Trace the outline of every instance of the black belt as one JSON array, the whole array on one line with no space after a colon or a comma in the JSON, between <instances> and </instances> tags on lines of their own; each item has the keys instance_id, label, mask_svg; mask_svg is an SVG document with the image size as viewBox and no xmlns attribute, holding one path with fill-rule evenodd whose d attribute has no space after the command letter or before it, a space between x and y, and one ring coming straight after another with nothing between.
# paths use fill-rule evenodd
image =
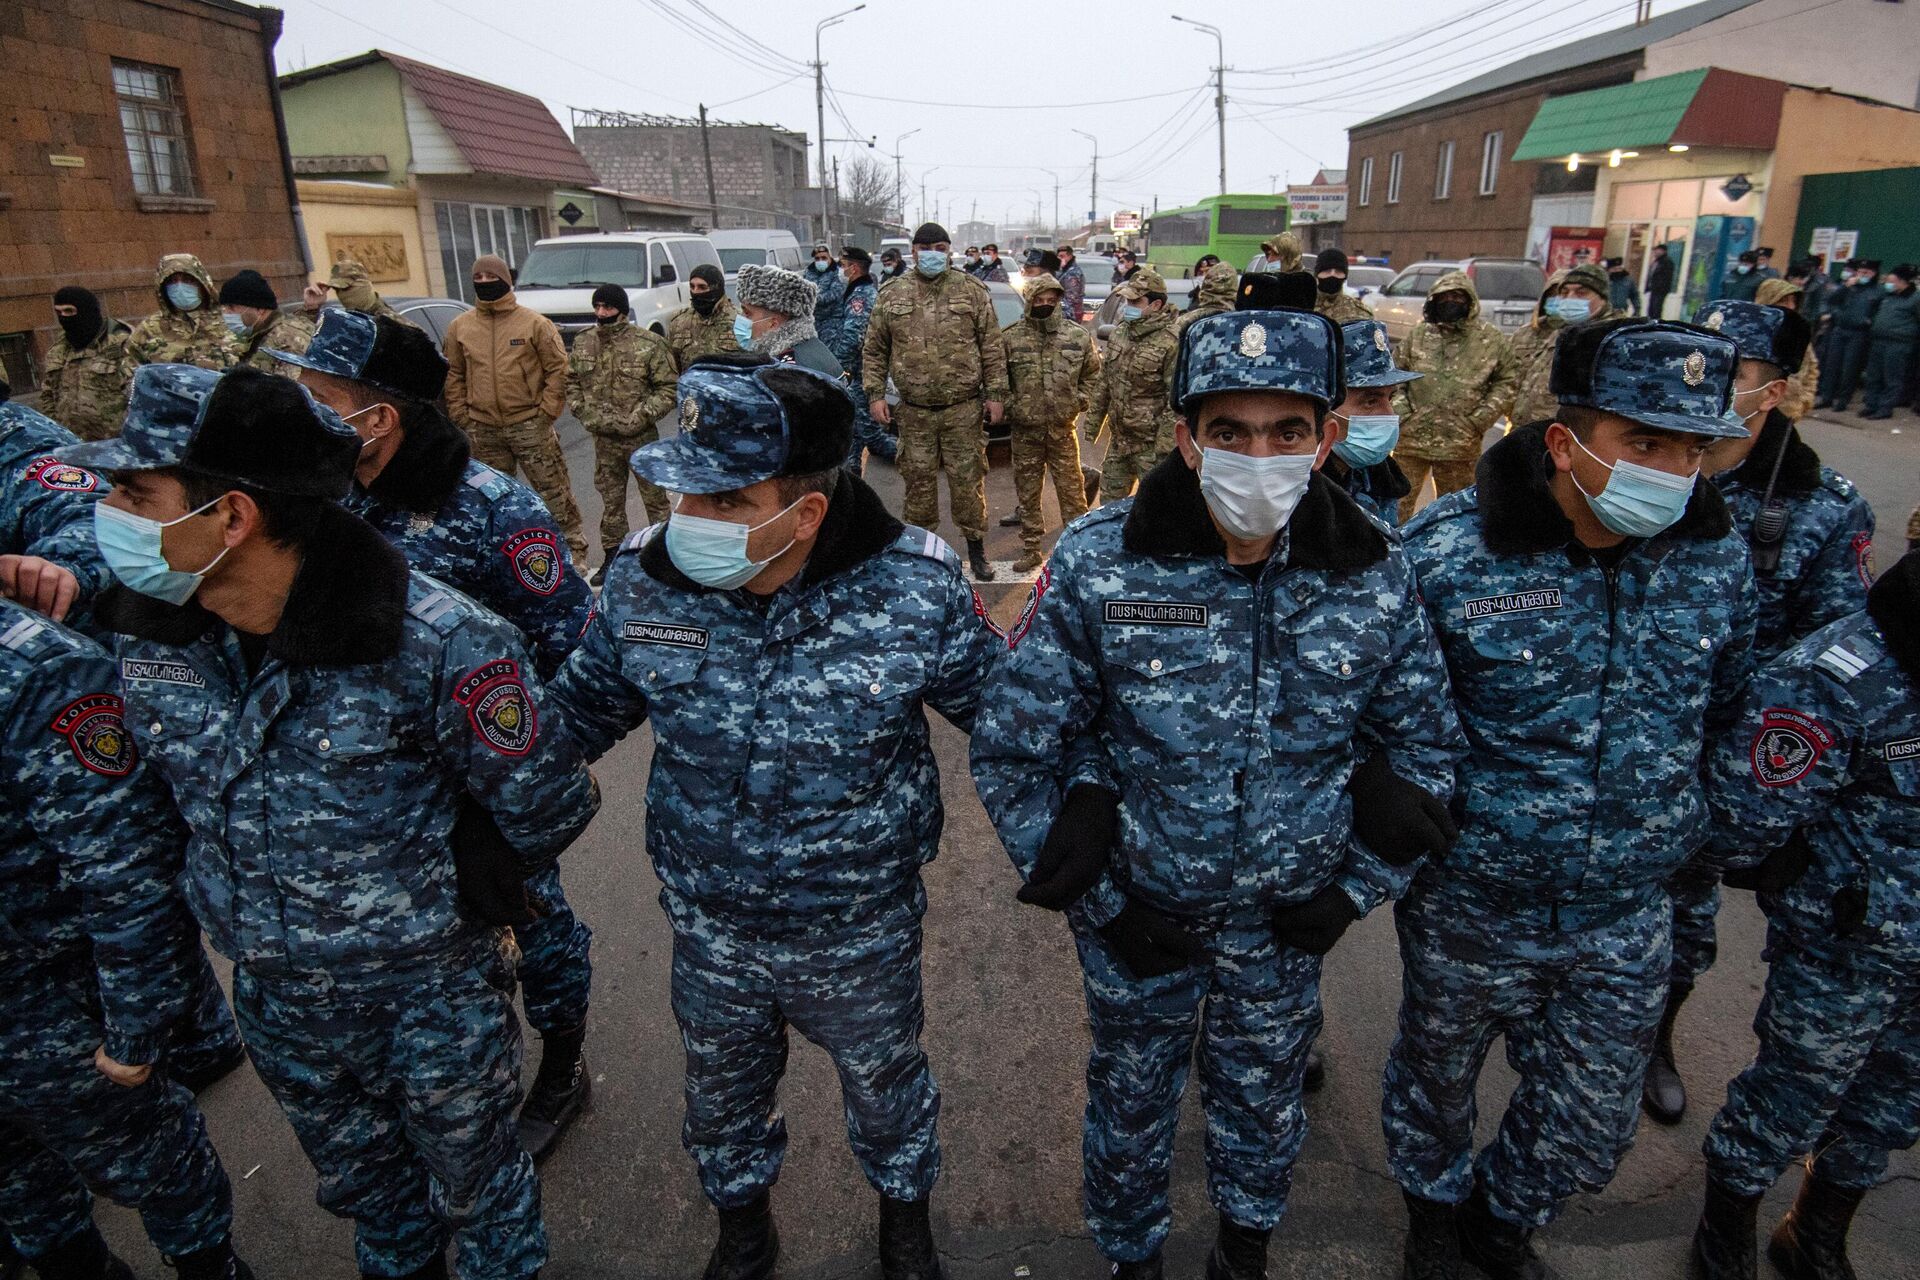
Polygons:
<instances>
[{"instance_id":1,"label":"black belt","mask_svg":"<svg viewBox=\"0 0 1920 1280\"><path fill-rule=\"evenodd\" d=\"M915 408L932 411L945 409L968 403L979 403L983 398L980 394L939 404L928 404L910 401L903 398L901 403Z\"/></svg>"}]
</instances>

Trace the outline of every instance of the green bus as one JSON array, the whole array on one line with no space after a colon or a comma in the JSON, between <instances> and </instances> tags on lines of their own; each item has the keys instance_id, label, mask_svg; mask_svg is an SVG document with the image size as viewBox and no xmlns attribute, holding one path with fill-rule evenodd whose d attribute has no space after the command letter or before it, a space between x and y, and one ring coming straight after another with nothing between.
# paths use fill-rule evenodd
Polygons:
<instances>
[{"instance_id":1,"label":"green bus","mask_svg":"<svg viewBox=\"0 0 1920 1280\"><path fill-rule=\"evenodd\" d=\"M1188 277L1196 260L1208 252L1241 269L1259 252L1261 242L1289 230L1289 203L1283 194L1230 194L1206 198L1194 206L1155 212L1145 222L1146 263L1169 279Z\"/></svg>"}]
</instances>

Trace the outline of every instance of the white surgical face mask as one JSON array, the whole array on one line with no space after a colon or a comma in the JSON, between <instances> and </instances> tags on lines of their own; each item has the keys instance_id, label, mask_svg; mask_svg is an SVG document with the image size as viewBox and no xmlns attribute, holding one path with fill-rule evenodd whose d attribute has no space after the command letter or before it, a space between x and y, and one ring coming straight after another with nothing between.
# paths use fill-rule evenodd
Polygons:
<instances>
[{"instance_id":1,"label":"white surgical face mask","mask_svg":"<svg viewBox=\"0 0 1920 1280\"><path fill-rule=\"evenodd\" d=\"M1317 458L1315 453L1254 457L1203 447L1199 483L1208 508L1221 527L1236 538L1253 542L1273 535L1286 524L1308 488Z\"/></svg>"},{"instance_id":2,"label":"white surgical face mask","mask_svg":"<svg viewBox=\"0 0 1920 1280\"><path fill-rule=\"evenodd\" d=\"M760 524L750 527L739 523L680 514L677 507L666 529L667 549L672 562L692 580L714 589L731 589L745 585L794 544L792 540L772 555L757 561L750 559L747 548L751 534L776 522L797 505L798 500Z\"/></svg>"}]
</instances>

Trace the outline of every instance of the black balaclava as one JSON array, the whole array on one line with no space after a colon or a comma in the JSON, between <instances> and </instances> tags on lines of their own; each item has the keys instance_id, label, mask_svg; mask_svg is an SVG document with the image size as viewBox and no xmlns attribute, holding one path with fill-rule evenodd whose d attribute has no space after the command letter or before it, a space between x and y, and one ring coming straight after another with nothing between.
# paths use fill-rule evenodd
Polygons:
<instances>
[{"instance_id":1,"label":"black balaclava","mask_svg":"<svg viewBox=\"0 0 1920 1280\"><path fill-rule=\"evenodd\" d=\"M78 286L67 286L56 291L53 300L55 305L63 306L70 305L77 309L73 317L57 317L70 347L77 350L85 347L97 339L104 328L105 322L99 301L91 291Z\"/></svg>"},{"instance_id":2,"label":"black balaclava","mask_svg":"<svg viewBox=\"0 0 1920 1280\"><path fill-rule=\"evenodd\" d=\"M718 267L707 263L698 265L690 272L690 279L698 279L708 283L709 289L705 295L690 295L690 303L697 315L712 316L724 294L725 277Z\"/></svg>"}]
</instances>

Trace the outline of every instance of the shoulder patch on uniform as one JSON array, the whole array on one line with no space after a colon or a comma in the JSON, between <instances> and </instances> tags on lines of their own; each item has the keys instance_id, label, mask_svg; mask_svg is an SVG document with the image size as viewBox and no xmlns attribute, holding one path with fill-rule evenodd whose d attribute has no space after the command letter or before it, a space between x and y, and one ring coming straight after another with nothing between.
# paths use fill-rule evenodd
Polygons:
<instances>
[{"instance_id":1,"label":"shoulder patch on uniform","mask_svg":"<svg viewBox=\"0 0 1920 1280\"><path fill-rule=\"evenodd\" d=\"M131 773L137 761L136 751L124 724L122 699L116 694L96 693L77 699L59 712L48 727L65 740L81 764L94 773L109 777L124 777Z\"/></svg>"},{"instance_id":2,"label":"shoulder patch on uniform","mask_svg":"<svg viewBox=\"0 0 1920 1280\"><path fill-rule=\"evenodd\" d=\"M1854 535L1850 544L1854 555L1857 574L1865 587L1871 590L1874 580L1873 553L1873 536L1871 532L1861 531Z\"/></svg>"},{"instance_id":3,"label":"shoulder patch on uniform","mask_svg":"<svg viewBox=\"0 0 1920 1280\"><path fill-rule=\"evenodd\" d=\"M559 538L555 532L542 528L529 528L510 536L501 548L520 584L537 595L550 596L558 589L565 571L559 549Z\"/></svg>"},{"instance_id":4,"label":"shoulder patch on uniform","mask_svg":"<svg viewBox=\"0 0 1920 1280\"><path fill-rule=\"evenodd\" d=\"M51 456L37 459L25 471L23 478L39 483L45 489L60 492L92 492L99 488L99 480L90 470L64 463Z\"/></svg>"},{"instance_id":5,"label":"shoulder patch on uniform","mask_svg":"<svg viewBox=\"0 0 1920 1280\"><path fill-rule=\"evenodd\" d=\"M924 529L908 525L894 543L895 549L941 562L957 568L961 562L957 553L938 535Z\"/></svg>"},{"instance_id":6,"label":"shoulder patch on uniform","mask_svg":"<svg viewBox=\"0 0 1920 1280\"><path fill-rule=\"evenodd\" d=\"M1856 653L1844 644L1835 644L1822 651L1814 660L1814 665L1826 671L1844 683L1849 682L1872 665L1872 661Z\"/></svg>"},{"instance_id":7,"label":"shoulder patch on uniform","mask_svg":"<svg viewBox=\"0 0 1920 1280\"><path fill-rule=\"evenodd\" d=\"M855 315L864 314L867 307L866 299L860 297L853 297L847 301L846 306L849 313Z\"/></svg>"},{"instance_id":8,"label":"shoulder patch on uniform","mask_svg":"<svg viewBox=\"0 0 1920 1280\"><path fill-rule=\"evenodd\" d=\"M409 607L409 613L420 621L441 630L440 624L451 614L457 613L460 608L460 600L447 590L433 590Z\"/></svg>"},{"instance_id":9,"label":"shoulder patch on uniform","mask_svg":"<svg viewBox=\"0 0 1920 1280\"><path fill-rule=\"evenodd\" d=\"M1752 774L1765 787L1781 787L1796 783L1810 772L1827 749L1833 745L1835 737L1823 723L1804 713L1789 708L1771 707L1764 710L1761 727L1750 746Z\"/></svg>"},{"instance_id":10,"label":"shoulder patch on uniform","mask_svg":"<svg viewBox=\"0 0 1920 1280\"><path fill-rule=\"evenodd\" d=\"M537 735L536 716L517 663L503 658L482 665L462 677L454 691L454 700L466 709L475 732L491 748L503 755L524 756L529 751Z\"/></svg>"},{"instance_id":11,"label":"shoulder patch on uniform","mask_svg":"<svg viewBox=\"0 0 1920 1280\"><path fill-rule=\"evenodd\" d=\"M512 481L497 470L483 464L465 481L469 486L479 491L489 499L498 499L511 491Z\"/></svg>"},{"instance_id":12,"label":"shoulder patch on uniform","mask_svg":"<svg viewBox=\"0 0 1920 1280\"><path fill-rule=\"evenodd\" d=\"M1016 622L1005 632L1009 650L1015 648L1031 627L1041 601L1051 583L1051 561L1044 563L1030 590L1029 598Z\"/></svg>"}]
</instances>

